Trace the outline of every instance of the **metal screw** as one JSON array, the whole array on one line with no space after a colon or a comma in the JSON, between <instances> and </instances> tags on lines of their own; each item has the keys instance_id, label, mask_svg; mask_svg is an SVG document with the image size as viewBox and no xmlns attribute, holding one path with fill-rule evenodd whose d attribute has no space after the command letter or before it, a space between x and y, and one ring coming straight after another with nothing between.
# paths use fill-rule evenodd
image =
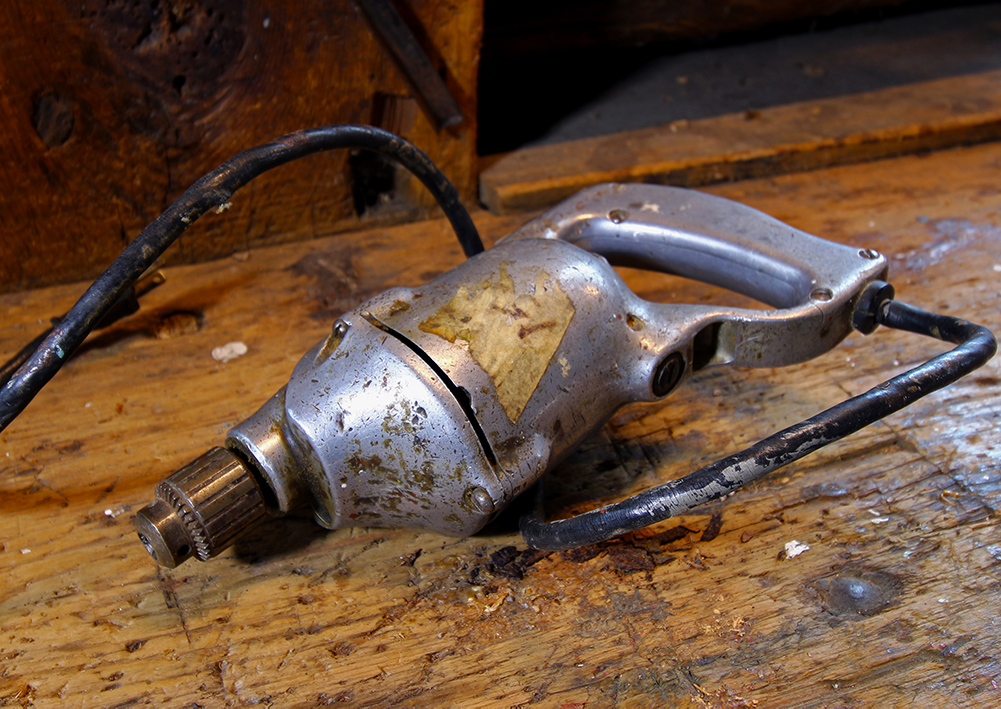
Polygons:
<instances>
[{"instance_id":1,"label":"metal screw","mask_svg":"<svg viewBox=\"0 0 1001 709\"><path fill-rule=\"evenodd\" d=\"M620 209L614 209L609 212L608 217L613 223L618 224L622 223L628 220L629 216L628 212Z\"/></svg>"},{"instance_id":2,"label":"metal screw","mask_svg":"<svg viewBox=\"0 0 1001 709\"><path fill-rule=\"evenodd\" d=\"M326 507L321 506L314 510L314 518L319 525L327 529L333 529L334 526L333 519L329 511Z\"/></svg>"},{"instance_id":3,"label":"metal screw","mask_svg":"<svg viewBox=\"0 0 1001 709\"><path fill-rule=\"evenodd\" d=\"M314 360L314 366L318 366L327 360L339 346L349 329L349 325L342 320L337 320L333 326L331 335L328 337L321 349L317 354Z\"/></svg>"},{"instance_id":4,"label":"metal screw","mask_svg":"<svg viewBox=\"0 0 1001 709\"><path fill-rule=\"evenodd\" d=\"M484 488L476 486L466 490L465 496L470 505L477 511L484 514L491 514L494 510L494 502L487 491Z\"/></svg>"},{"instance_id":5,"label":"metal screw","mask_svg":"<svg viewBox=\"0 0 1001 709\"><path fill-rule=\"evenodd\" d=\"M833 298L833 294L831 290L826 288L817 288L812 291L810 295L810 299L821 301L829 301Z\"/></svg>"},{"instance_id":6,"label":"metal screw","mask_svg":"<svg viewBox=\"0 0 1001 709\"><path fill-rule=\"evenodd\" d=\"M858 252L861 257L866 259L873 260L880 258L880 253L872 249L863 249Z\"/></svg>"},{"instance_id":7,"label":"metal screw","mask_svg":"<svg viewBox=\"0 0 1001 709\"><path fill-rule=\"evenodd\" d=\"M666 396L678 385L685 371L685 359L679 352L674 352L662 360L654 374L652 385L653 394L658 397Z\"/></svg>"}]
</instances>

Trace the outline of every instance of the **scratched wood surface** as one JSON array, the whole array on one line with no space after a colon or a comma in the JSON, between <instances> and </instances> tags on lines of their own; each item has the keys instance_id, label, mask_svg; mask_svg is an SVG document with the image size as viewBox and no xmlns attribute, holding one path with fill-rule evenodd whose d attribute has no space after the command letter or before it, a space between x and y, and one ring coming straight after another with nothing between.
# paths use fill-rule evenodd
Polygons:
<instances>
[{"instance_id":1,"label":"scratched wood surface","mask_svg":"<svg viewBox=\"0 0 1001 709\"><path fill-rule=\"evenodd\" d=\"M212 562L158 571L136 540L130 520L159 479L221 439L225 431L281 386L299 355L328 332L332 317L389 284L417 284L458 262L459 251L442 222L430 222L262 249L214 263L168 268L166 283L148 296L141 313L93 339L0 439L0 704L29 706L239 706L252 705L640 707L857 706L997 706L1001 701L1001 635L997 614L1001 542L995 510L1001 500L998 359L957 385L705 509L632 537L571 553L533 554L513 531L513 516L469 540L375 528L323 532L302 516L269 523ZM900 299L1001 327L998 281L1001 270L1001 144L985 145L711 188L820 235L888 253ZM882 330L866 339L858 335L814 362L779 370L707 370L662 404L625 408L554 475L548 512L561 516L682 474L864 389L942 349L932 341ZM0 296L0 352L11 353L81 291L77 285ZM696 301L726 299L708 287L630 271L630 282L646 298ZM489 242L524 218L478 215ZM247 343L246 355L224 364L212 360L211 349L233 340ZM794 539L810 548L793 558L783 552Z\"/></svg>"}]
</instances>

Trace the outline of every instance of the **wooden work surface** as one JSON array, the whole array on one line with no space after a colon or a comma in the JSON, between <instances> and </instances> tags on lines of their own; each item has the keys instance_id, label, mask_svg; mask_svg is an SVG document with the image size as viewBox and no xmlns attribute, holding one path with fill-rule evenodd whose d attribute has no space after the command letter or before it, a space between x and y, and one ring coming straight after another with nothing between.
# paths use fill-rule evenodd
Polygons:
<instances>
[{"instance_id":1,"label":"wooden work surface","mask_svg":"<svg viewBox=\"0 0 1001 709\"><path fill-rule=\"evenodd\" d=\"M130 519L160 479L211 446L283 384L301 353L326 334L335 315L391 284L418 284L458 262L459 251L443 222L429 222L262 249L213 263L167 269L167 282L148 296L140 313L93 339L0 439L0 703L30 706L220 706L269 705L609 707L613 706L997 706L1001 701L1001 631L998 624L1001 541L995 511L1001 498L999 359L960 383L707 509L633 537L570 554L529 554L507 517L492 531L468 539L377 529L320 530L305 516L269 523L214 561L159 571L135 538ZM1001 328L998 281L1001 276L1001 143L711 187L818 235L886 252L900 299ZM814 362L778 370L707 370L660 405L631 406L562 466L552 486L549 514L564 515L685 473L877 383L943 349L934 341L882 330L868 339L858 335ZM0 296L0 353L11 354L73 301L80 285ZM629 282L646 298L703 301L720 297L707 287L633 271ZM489 242L527 217L478 215ZM247 344L247 354L222 365L209 352L231 340ZM811 547L791 559L783 551L794 539Z\"/></svg>"}]
</instances>

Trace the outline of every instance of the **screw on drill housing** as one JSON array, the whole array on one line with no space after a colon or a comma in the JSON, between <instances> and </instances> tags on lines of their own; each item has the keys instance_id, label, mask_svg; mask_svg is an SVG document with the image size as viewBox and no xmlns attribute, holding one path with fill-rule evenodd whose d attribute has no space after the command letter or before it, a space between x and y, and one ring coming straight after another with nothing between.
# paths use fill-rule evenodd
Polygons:
<instances>
[{"instance_id":1,"label":"screw on drill housing","mask_svg":"<svg viewBox=\"0 0 1001 709\"><path fill-rule=\"evenodd\" d=\"M685 362L683 356L675 351L662 360L655 372L652 383L652 391L656 397L663 397L670 393L679 383L685 371Z\"/></svg>"}]
</instances>

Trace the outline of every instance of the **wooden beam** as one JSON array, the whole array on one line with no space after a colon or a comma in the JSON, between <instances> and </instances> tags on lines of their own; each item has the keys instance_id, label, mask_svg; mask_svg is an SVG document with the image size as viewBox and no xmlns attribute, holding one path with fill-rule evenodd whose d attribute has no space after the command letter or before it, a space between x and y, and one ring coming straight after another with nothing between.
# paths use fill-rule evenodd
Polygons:
<instances>
[{"instance_id":1,"label":"wooden beam","mask_svg":"<svg viewBox=\"0 0 1001 709\"><path fill-rule=\"evenodd\" d=\"M991 140L1001 138L1001 71L991 71L852 95L786 105L692 121L677 121L668 125L519 150L491 160L480 176L480 199L492 212L505 213L546 207L588 186L609 181L654 183L693 186L807 170Z\"/></svg>"}]
</instances>

